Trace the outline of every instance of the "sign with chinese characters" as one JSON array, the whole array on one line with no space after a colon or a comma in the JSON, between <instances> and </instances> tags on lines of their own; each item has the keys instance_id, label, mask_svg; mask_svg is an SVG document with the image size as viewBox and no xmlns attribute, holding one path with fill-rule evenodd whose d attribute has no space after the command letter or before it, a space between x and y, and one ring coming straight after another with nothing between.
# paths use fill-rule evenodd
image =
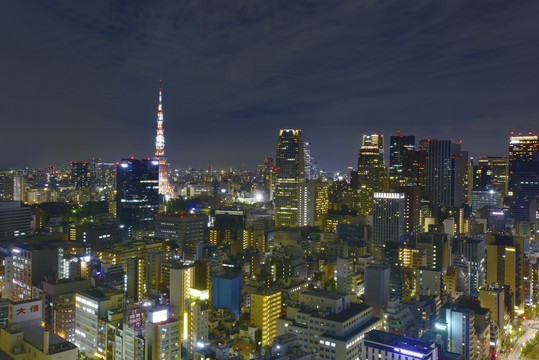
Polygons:
<instances>
[{"instance_id":1,"label":"sign with chinese characters","mask_svg":"<svg viewBox=\"0 0 539 360\"><path fill-rule=\"evenodd\" d=\"M42 316L42 300L31 301L18 303L13 303L10 307L10 321L17 323L37 319L41 320Z\"/></svg>"}]
</instances>

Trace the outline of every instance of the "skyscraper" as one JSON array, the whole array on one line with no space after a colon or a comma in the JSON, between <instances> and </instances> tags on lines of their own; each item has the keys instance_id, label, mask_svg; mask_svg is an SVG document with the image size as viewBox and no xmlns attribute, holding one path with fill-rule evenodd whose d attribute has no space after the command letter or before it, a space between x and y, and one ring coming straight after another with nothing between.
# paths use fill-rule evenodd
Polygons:
<instances>
[{"instance_id":1,"label":"skyscraper","mask_svg":"<svg viewBox=\"0 0 539 360\"><path fill-rule=\"evenodd\" d=\"M449 140L444 140L428 139L427 178L427 188L432 198L432 202L436 205L451 207L458 207L462 205L463 199L464 173L467 160L462 153L460 144Z\"/></svg>"},{"instance_id":2,"label":"skyscraper","mask_svg":"<svg viewBox=\"0 0 539 360\"><path fill-rule=\"evenodd\" d=\"M383 135L373 135L363 135L362 145L359 150L357 176L357 183L360 194L360 204L362 212L367 214L372 211L372 204L373 192L381 189L381 180L387 177L383 159L384 155L384 140Z\"/></svg>"},{"instance_id":3,"label":"skyscraper","mask_svg":"<svg viewBox=\"0 0 539 360\"><path fill-rule=\"evenodd\" d=\"M516 172L525 168L531 164L532 164L538 161L539 145L538 136L530 133L526 136L519 135L514 137L513 133L510 138L509 151L509 170L510 176Z\"/></svg>"},{"instance_id":4,"label":"skyscraper","mask_svg":"<svg viewBox=\"0 0 539 360\"><path fill-rule=\"evenodd\" d=\"M389 176L392 183L400 184L405 185L403 173L403 169L404 155L406 151L415 151L415 136L413 135L408 136L400 135L400 132L399 135L390 137L389 162Z\"/></svg>"},{"instance_id":5,"label":"skyscraper","mask_svg":"<svg viewBox=\"0 0 539 360\"><path fill-rule=\"evenodd\" d=\"M162 83L160 80L159 99L157 118L156 148L155 153L156 158L159 163L159 194L163 195L167 198L176 198L176 195L169 181L168 174L168 168L167 161L165 155L165 142L164 138L163 117L162 94Z\"/></svg>"},{"instance_id":6,"label":"skyscraper","mask_svg":"<svg viewBox=\"0 0 539 360\"><path fill-rule=\"evenodd\" d=\"M89 188L89 164L86 162L71 162L71 179L76 189Z\"/></svg>"},{"instance_id":7,"label":"skyscraper","mask_svg":"<svg viewBox=\"0 0 539 360\"><path fill-rule=\"evenodd\" d=\"M393 193L375 192L373 198L373 225L372 229L373 233L372 237L373 241L376 245L383 245L389 242L400 242L404 241L405 229L405 213L406 201L404 193Z\"/></svg>"},{"instance_id":8,"label":"skyscraper","mask_svg":"<svg viewBox=\"0 0 539 360\"><path fill-rule=\"evenodd\" d=\"M297 220L298 183L304 180L304 172L305 168L304 161L304 144L302 140L302 134L300 129L281 129L279 135L276 156L276 160L277 176L275 190L275 222L276 226L294 226Z\"/></svg>"},{"instance_id":9,"label":"skyscraper","mask_svg":"<svg viewBox=\"0 0 539 360\"><path fill-rule=\"evenodd\" d=\"M311 142L304 142L304 166L305 164L304 176L306 180L311 180L312 175L311 172L312 169L311 164Z\"/></svg>"},{"instance_id":10,"label":"skyscraper","mask_svg":"<svg viewBox=\"0 0 539 360\"><path fill-rule=\"evenodd\" d=\"M527 136L511 136L509 147L509 187L510 195L512 195L511 204L512 216L518 221L530 221L529 207L530 201L539 199L539 160L538 162L539 147L538 136L530 134Z\"/></svg>"},{"instance_id":11,"label":"skyscraper","mask_svg":"<svg viewBox=\"0 0 539 360\"><path fill-rule=\"evenodd\" d=\"M131 158L129 159L123 159L117 166L117 205L118 217L120 224L128 228L133 228L142 227L153 220L154 214L158 212L158 208L161 198L158 192L159 188L159 161L146 159L140 160Z\"/></svg>"}]
</instances>

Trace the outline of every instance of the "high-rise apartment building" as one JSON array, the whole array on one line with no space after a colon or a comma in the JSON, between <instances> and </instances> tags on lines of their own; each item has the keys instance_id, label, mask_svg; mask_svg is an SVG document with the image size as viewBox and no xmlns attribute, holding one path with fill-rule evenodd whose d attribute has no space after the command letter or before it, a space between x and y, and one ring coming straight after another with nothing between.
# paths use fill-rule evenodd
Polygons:
<instances>
[{"instance_id":1,"label":"high-rise apartment building","mask_svg":"<svg viewBox=\"0 0 539 360\"><path fill-rule=\"evenodd\" d=\"M390 136L389 163L389 178L392 183L402 185L406 185L405 179L403 175L403 166L405 153L408 151L415 151L415 135L406 136L400 135L394 136Z\"/></svg>"},{"instance_id":2,"label":"high-rise apartment building","mask_svg":"<svg viewBox=\"0 0 539 360\"><path fill-rule=\"evenodd\" d=\"M384 140L383 135L363 135L362 144L359 150L357 176L357 184L360 196L360 203L361 211L366 214L370 214L372 210L372 205L373 193L382 188L381 181L387 177L386 169L384 163Z\"/></svg>"},{"instance_id":3,"label":"high-rise apartment building","mask_svg":"<svg viewBox=\"0 0 539 360\"><path fill-rule=\"evenodd\" d=\"M181 359L181 332L180 323L177 319L170 317L166 308L160 308L156 309L152 309L148 311L145 329L145 360L158 360Z\"/></svg>"},{"instance_id":4,"label":"high-rise apartment building","mask_svg":"<svg viewBox=\"0 0 539 360\"><path fill-rule=\"evenodd\" d=\"M43 308L42 323L44 327L62 338L72 342L75 340L75 316L76 310L75 291L84 290L90 288L90 281L86 279L64 279L60 281L42 281L43 295Z\"/></svg>"},{"instance_id":5,"label":"high-rise apartment building","mask_svg":"<svg viewBox=\"0 0 539 360\"><path fill-rule=\"evenodd\" d=\"M38 243L34 244L25 244L12 247L11 252L12 256L5 259L5 277L4 292L3 296L15 302L31 300L33 297L33 287L41 285L41 282L47 278L53 278L58 272L59 249L48 243Z\"/></svg>"},{"instance_id":6,"label":"high-rise apartment building","mask_svg":"<svg viewBox=\"0 0 539 360\"><path fill-rule=\"evenodd\" d=\"M384 245L389 242L403 242L405 233L405 210L406 202L404 193L396 193L374 192L373 197L373 215L372 238L373 243L377 245Z\"/></svg>"},{"instance_id":7,"label":"high-rise apartment building","mask_svg":"<svg viewBox=\"0 0 539 360\"><path fill-rule=\"evenodd\" d=\"M170 269L169 279L170 279L169 287L170 291L169 302L173 309L174 316L179 319L183 319L183 318L187 311L186 307L185 300L189 298L191 291L192 286L193 288L195 277L195 265L180 265Z\"/></svg>"},{"instance_id":8,"label":"high-rise apartment building","mask_svg":"<svg viewBox=\"0 0 539 360\"><path fill-rule=\"evenodd\" d=\"M302 134L300 129L281 129L279 135L276 156L276 162L277 174L274 198L275 206L275 222L276 226L295 226L297 222L298 190L298 184L303 181L305 177L304 172L305 168L304 159L304 144L302 138Z\"/></svg>"},{"instance_id":9,"label":"high-rise apartment building","mask_svg":"<svg viewBox=\"0 0 539 360\"><path fill-rule=\"evenodd\" d=\"M273 340L277 335L277 320L282 314L282 293L280 290L266 289L259 289L252 293L251 294L251 324L258 327L261 332L261 344L263 347L270 346Z\"/></svg>"},{"instance_id":10,"label":"high-rise apartment building","mask_svg":"<svg viewBox=\"0 0 539 360\"><path fill-rule=\"evenodd\" d=\"M329 205L328 197L329 183L318 181L307 181L299 183L298 188L298 216L297 225L301 227L312 226L317 226L319 217L327 213Z\"/></svg>"},{"instance_id":11,"label":"high-rise apartment building","mask_svg":"<svg viewBox=\"0 0 539 360\"><path fill-rule=\"evenodd\" d=\"M466 164L468 160L462 152L460 144L451 140L443 140L429 139L428 142L427 175L426 173L427 189L431 196L432 201L435 205L439 205L449 207L461 207L464 197L464 177Z\"/></svg>"},{"instance_id":12,"label":"high-rise apartment building","mask_svg":"<svg viewBox=\"0 0 539 360\"><path fill-rule=\"evenodd\" d=\"M90 184L90 176L89 163L85 162L71 162L71 178L72 182L77 190L81 189L88 188Z\"/></svg>"}]
</instances>

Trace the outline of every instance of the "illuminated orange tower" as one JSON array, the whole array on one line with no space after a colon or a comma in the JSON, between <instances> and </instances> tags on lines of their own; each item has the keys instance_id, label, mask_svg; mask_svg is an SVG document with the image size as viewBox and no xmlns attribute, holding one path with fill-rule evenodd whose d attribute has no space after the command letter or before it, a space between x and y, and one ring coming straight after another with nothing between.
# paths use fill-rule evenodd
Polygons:
<instances>
[{"instance_id":1,"label":"illuminated orange tower","mask_svg":"<svg viewBox=\"0 0 539 360\"><path fill-rule=\"evenodd\" d=\"M167 163L165 156L165 143L164 139L163 118L162 93L162 80L160 81L159 96L159 100L157 118L156 150L155 153L156 158L159 162L159 194L165 195L166 199L173 198L177 197L169 181Z\"/></svg>"}]
</instances>

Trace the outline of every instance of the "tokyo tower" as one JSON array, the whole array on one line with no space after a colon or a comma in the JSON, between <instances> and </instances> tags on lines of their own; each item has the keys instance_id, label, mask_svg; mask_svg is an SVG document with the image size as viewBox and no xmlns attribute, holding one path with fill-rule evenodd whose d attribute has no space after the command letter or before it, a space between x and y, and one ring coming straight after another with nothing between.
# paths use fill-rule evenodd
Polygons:
<instances>
[{"instance_id":1,"label":"tokyo tower","mask_svg":"<svg viewBox=\"0 0 539 360\"><path fill-rule=\"evenodd\" d=\"M160 81L159 96L159 100L157 116L157 123L156 146L155 154L156 158L159 163L159 194L164 195L167 200L171 198L177 198L177 197L169 181L167 162L165 156L165 143L164 139L163 118L162 93L162 81Z\"/></svg>"}]
</instances>

